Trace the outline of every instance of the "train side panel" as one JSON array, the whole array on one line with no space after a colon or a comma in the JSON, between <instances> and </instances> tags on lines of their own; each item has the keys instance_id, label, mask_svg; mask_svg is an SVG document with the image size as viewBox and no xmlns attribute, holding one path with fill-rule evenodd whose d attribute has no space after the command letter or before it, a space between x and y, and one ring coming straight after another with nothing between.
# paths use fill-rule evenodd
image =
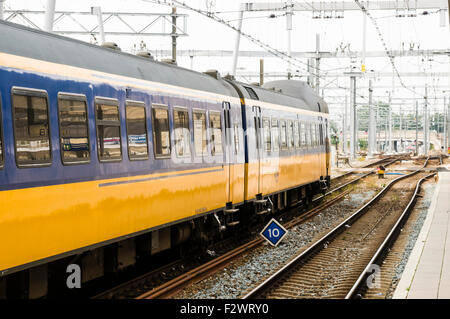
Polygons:
<instances>
[{"instance_id":1,"label":"train side panel","mask_svg":"<svg viewBox=\"0 0 450 319\"><path fill-rule=\"evenodd\" d=\"M227 165L224 155L199 157L194 156L193 138L191 134L191 158L188 163L178 160L172 151L172 158L161 160L153 159L151 110L150 105L154 103L168 105L171 126L173 127L173 106L185 106L192 112L193 107L222 112L222 102L215 102L204 99L189 99L178 96L165 95L160 92L145 92L139 89L126 91L123 87L104 84L92 86L90 82L76 81L20 71L0 69L5 159L4 167L0 171L0 202L2 206L0 213L0 270L10 269L57 255L97 246L144 231L149 231L187 220L224 207L227 202L227 185L231 182L236 200L243 201L243 188L238 186L243 178L243 152ZM48 91L49 103L50 133L52 148L52 161L49 167L17 168L15 158L11 98L11 90L13 86L39 89ZM60 91L86 95L88 103L91 160L89 164L62 166L59 139L57 95ZM94 96L116 98L120 104L122 161L114 163L99 163L96 142ZM130 161L127 155L127 138L124 103L125 99L140 100L146 102L149 149L150 159L142 161ZM234 105L235 113L240 111L240 105ZM229 166L234 173L230 181ZM226 141L223 129L222 141ZM173 133L170 142L175 143Z\"/></svg>"}]
</instances>

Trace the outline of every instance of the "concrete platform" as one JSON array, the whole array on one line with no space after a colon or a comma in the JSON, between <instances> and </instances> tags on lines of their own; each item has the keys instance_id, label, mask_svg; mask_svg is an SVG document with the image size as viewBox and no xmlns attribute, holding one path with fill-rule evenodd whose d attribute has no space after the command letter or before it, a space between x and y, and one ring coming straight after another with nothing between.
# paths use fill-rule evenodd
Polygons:
<instances>
[{"instance_id":1,"label":"concrete platform","mask_svg":"<svg viewBox=\"0 0 450 319\"><path fill-rule=\"evenodd\" d=\"M395 299L445 299L450 298L450 165L445 165L438 173L439 179L429 209L428 213L404 271L393 297Z\"/></svg>"}]
</instances>

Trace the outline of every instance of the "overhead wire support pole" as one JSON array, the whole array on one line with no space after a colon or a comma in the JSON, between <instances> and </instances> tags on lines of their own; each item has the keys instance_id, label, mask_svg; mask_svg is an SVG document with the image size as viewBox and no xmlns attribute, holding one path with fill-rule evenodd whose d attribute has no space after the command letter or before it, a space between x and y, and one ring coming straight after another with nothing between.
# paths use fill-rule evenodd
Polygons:
<instances>
[{"instance_id":1,"label":"overhead wire support pole","mask_svg":"<svg viewBox=\"0 0 450 319\"><path fill-rule=\"evenodd\" d=\"M369 80L369 128L368 126L369 131L368 132L369 156L373 156L376 150L375 148L376 140L376 123L374 106L372 100L372 91L373 93L372 84L372 80Z\"/></svg>"},{"instance_id":2,"label":"overhead wire support pole","mask_svg":"<svg viewBox=\"0 0 450 319\"><path fill-rule=\"evenodd\" d=\"M363 21L363 26L362 30L363 34L362 44L362 48L361 67L361 72L365 72L366 68L366 61L365 63L366 55L366 42L367 24L367 16L364 11L362 11Z\"/></svg>"},{"instance_id":3,"label":"overhead wire support pole","mask_svg":"<svg viewBox=\"0 0 450 319\"><path fill-rule=\"evenodd\" d=\"M97 6L95 7L91 7L91 13L95 15L97 15L98 25L99 29L99 33L101 44L105 43L105 36L103 19L102 14L101 7Z\"/></svg>"},{"instance_id":4,"label":"overhead wire support pole","mask_svg":"<svg viewBox=\"0 0 450 319\"><path fill-rule=\"evenodd\" d=\"M287 2L286 9L286 19L287 39L287 55L291 57L291 41L292 25L293 7L292 0L288 0ZM287 78L291 80L292 74L292 65L291 60L288 60Z\"/></svg>"},{"instance_id":5,"label":"overhead wire support pole","mask_svg":"<svg viewBox=\"0 0 450 319\"><path fill-rule=\"evenodd\" d=\"M418 100L416 100L415 111L415 150L414 155L417 156L418 154Z\"/></svg>"},{"instance_id":6,"label":"overhead wire support pole","mask_svg":"<svg viewBox=\"0 0 450 319\"><path fill-rule=\"evenodd\" d=\"M388 116L388 153L391 154L393 153L393 149L392 134L392 99L391 92L389 92L389 97Z\"/></svg>"},{"instance_id":7,"label":"overhead wire support pole","mask_svg":"<svg viewBox=\"0 0 450 319\"><path fill-rule=\"evenodd\" d=\"M236 76L237 63L238 59L239 51L239 47L241 34L242 26L244 11L242 8L239 12L238 25L236 29L236 36L235 45L233 53L233 57L231 75Z\"/></svg>"},{"instance_id":8,"label":"overhead wire support pole","mask_svg":"<svg viewBox=\"0 0 450 319\"><path fill-rule=\"evenodd\" d=\"M0 0L0 20L4 20L4 8L3 10L4 2L6 0Z\"/></svg>"},{"instance_id":9,"label":"overhead wire support pole","mask_svg":"<svg viewBox=\"0 0 450 319\"><path fill-rule=\"evenodd\" d=\"M172 7L172 35L171 33L172 41L172 60L175 64L177 60L177 30L176 23L177 17L176 15L177 11L176 7Z\"/></svg>"},{"instance_id":10,"label":"overhead wire support pole","mask_svg":"<svg viewBox=\"0 0 450 319\"><path fill-rule=\"evenodd\" d=\"M53 31L53 27L55 11L56 0L47 0L46 4L45 19L44 26L44 30L48 32L52 32Z\"/></svg>"},{"instance_id":11,"label":"overhead wire support pole","mask_svg":"<svg viewBox=\"0 0 450 319\"><path fill-rule=\"evenodd\" d=\"M357 138L357 124L356 101L356 76L351 76L350 79L350 159L353 159L352 160L356 158Z\"/></svg>"},{"instance_id":12,"label":"overhead wire support pole","mask_svg":"<svg viewBox=\"0 0 450 319\"><path fill-rule=\"evenodd\" d=\"M425 87L424 106L424 123L423 127L424 145L424 155L427 155L429 150L429 128L428 109L428 98L427 94L428 94L427 86Z\"/></svg>"},{"instance_id":13,"label":"overhead wire support pole","mask_svg":"<svg viewBox=\"0 0 450 319\"><path fill-rule=\"evenodd\" d=\"M320 74L319 76L320 68L320 34L316 34L316 50L317 58L316 56L315 75L315 90L317 95L319 95L320 81Z\"/></svg>"},{"instance_id":14,"label":"overhead wire support pole","mask_svg":"<svg viewBox=\"0 0 450 319\"><path fill-rule=\"evenodd\" d=\"M446 152L447 150L448 141L447 136L448 116L446 108L447 106L446 97L444 97L444 114L443 112L444 118L443 133L444 137L443 146L443 151Z\"/></svg>"},{"instance_id":15,"label":"overhead wire support pole","mask_svg":"<svg viewBox=\"0 0 450 319\"><path fill-rule=\"evenodd\" d=\"M345 95L344 115L343 128L343 153L347 155L348 153L348 147L347 143L348 133L348 97L349 96Z\"/></svg>"}]
</instances>

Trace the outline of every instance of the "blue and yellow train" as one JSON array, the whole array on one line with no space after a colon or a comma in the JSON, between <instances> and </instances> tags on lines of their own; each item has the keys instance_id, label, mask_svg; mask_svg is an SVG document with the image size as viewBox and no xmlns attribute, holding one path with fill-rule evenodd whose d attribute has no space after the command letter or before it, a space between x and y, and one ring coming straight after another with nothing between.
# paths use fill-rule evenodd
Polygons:
<instances>
[{"instance_id":1,"label":"blue and yellow train","mask_svg":"<svg viewBox=\"0 0 450 319\"><path fill-rule=\"evenodd\" d=\"M19 296L32 298L46 295L51 284L68 261L80 264L82 271L82 281L86 282L135 263L137 258L153 255L187 241L206 242L221 232L243 227L255 216L266 216L300 201L307 201L327 187L330 173L327 105L310 87L299 81L274 81L261 86L241 83L212 71L200 73L165 63L4 22L0 23L0 297L9 296L20 287Z\"/></svg>"}]
</instances>

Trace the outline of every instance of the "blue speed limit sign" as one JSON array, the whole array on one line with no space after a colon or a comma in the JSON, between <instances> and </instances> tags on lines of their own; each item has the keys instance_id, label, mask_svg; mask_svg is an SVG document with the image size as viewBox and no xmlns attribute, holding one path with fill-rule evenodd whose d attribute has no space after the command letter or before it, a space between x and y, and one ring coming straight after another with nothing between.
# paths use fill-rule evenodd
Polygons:
<instances>
[{"instance_id":1,"label":"blue speed limit sign","mask_svg":"<svg viewBox=\"0 0 450 319\"><path fill-rule=\"evenodd\" d=\"M271 245L276 246L280 243L283 238L287 233L287 231L279 222L274 219L271 219L269 223L264 227L260 234L263 238L267 240Z\"/></svg>"}]
</instances>

